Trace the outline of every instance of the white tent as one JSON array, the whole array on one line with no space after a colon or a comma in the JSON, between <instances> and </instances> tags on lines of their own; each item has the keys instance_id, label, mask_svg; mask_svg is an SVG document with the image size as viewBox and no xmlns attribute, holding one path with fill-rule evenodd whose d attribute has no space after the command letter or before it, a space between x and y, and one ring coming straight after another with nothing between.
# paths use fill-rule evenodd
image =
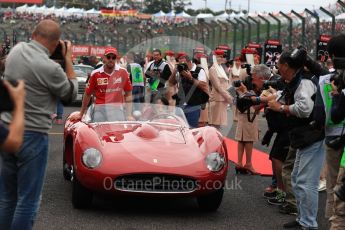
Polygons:
<instances>
[{"instance_id":1,"label":"white tent","mask_svg":"<svg viewBox=\"0 0 345 230\"><path fill-rule=\"evenodd\" d=\"M185 12L184 11L178 14L176 14L176 18L177 17L190 18L191 16Z\"/></svg>"},{"instance_id":2,"label":"white tent","mask_svg":"<svg viewBox=\"0 0 345 230\"><path fill-rule=\"evenodd\" d=\"M340 20L345 19L345 13L343 13L338 15L334 18L337 19L339 20L340 18Z\"/></svg>"},{"instance_id":3,"label":"white tent","mask_svg":"<svg viewBox=\"0 0 345 230\"><path fill-rule=\"evenodd\" d=\"M205 18L203 19L208 18L212 18L215 16L211 14L209 14L201 13L196 16L197 19L200 19Z\"/></svg>"},{"instance_id":4,"label":"white tent","mask_svg":"<svg viewBox=\"0 0 345 230\"><path fill-rule=\"evenodd\" d=\"M223 14L216 16L216 18L217 20L226 21L226 19L230 18L230 15L225 12Z\"/></svg>"},{"instance_id":5,"label":"white tent","mask_svg":"<svg viewBox=\"0 0 345 230\"><path fill-rule=\"evenodd\" d=\"M102 12L95 10L93 7L92 9L85 11L85 14L88 16L97 16Z\"/></svg>"},{"instance_id":6,"label":"white tent","mask_svg":"<svg viewBox=\"0 0 345 230\"><path fill-rule=\"evenodd\" d=\"M47 7L44 5L40 7L38 7L36 8L35 13L40 14L44 13L46 11Z\"/></svg>"},{"instance_id":7,"label":"white tent","mask_svg":"<svg viewBox=\"0 0 345 230\"><path fill-rule=\"evenodd\" d=\"M17 12L21 13L26 12L26 11L28 7L28 5L26 4L21 6L20 6L16 8L16 12Z\"/></svg>"},{"instance_id":8,"label":"white tent","mask_svg":"<svg viewBox=\"0 0 345 230\"><path fill-rule=\"evenodd\" d=\"M27 7L26 12L31 13L35 13L37 8L39 8L35 5L31 5L33 6Z\"/></svg>"},{"instance_id":9,"label":"white tent","mask_svg":"<svg viewBox=\"0 0 345 230\"><path fill-rule=\"evenodd\" d=\"M152 16L155 17L164 17L167 15L162 11L160 11L156 13Z\"/></svg>"},{"instance_id":10,"label":"white tent","mask_svg":"<svg viewBox=\"0 0 345 230\"><path fill-rule=\"evenodd\" d=\"M46 10L43 14L47 15L52 14L54 14L56 9L55 6L53 6L51 7L46 9Z\"/></svg>"},{"instance_id":11,"label":"white tent","mask_svg":"<svg viewBox=\"0 0 345 230\"><path fill-rule=\"evenodd\" d=\"M59 17L67 16L68 15L67 10L67 8L65 7L60 7L62 8L58 8L55 12L56 16L61 16Z\"/></svg>"},{"instance_id":12,"label":"white tent","mask_svg":"<svg viewBox=\"0 0 345 230\"><path fill-rule=\"evenodd\" d=\"M176 15L174 11L172 11L168 13L164 16L171 18L171 17L175 17Z\"/></svg>"},{"instance_id":13,"label":"white tent","mask_svg":"<svg viewBox=\"0 0 345 230\"><path fill-rule=\"evenodd\" d=\"M233 12L230 14L230 18L234 18L238 17L236 13L234 12Z\"/></svg>"}]
</instances>

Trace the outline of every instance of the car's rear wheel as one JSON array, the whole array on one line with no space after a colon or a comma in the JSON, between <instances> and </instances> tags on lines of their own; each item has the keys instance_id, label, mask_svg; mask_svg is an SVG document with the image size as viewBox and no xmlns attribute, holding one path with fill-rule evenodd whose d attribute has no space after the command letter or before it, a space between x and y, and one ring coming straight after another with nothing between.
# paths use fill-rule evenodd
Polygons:
<instances>
[{"instance_id":1,"label":"car's rear wheel","mask_svg":"<svg viewBox=\"0 0 345 230\"><path fill-rule=\"evenodd\" d=\"M84 209L90 207L92 203L93 196L92 192L80 184L76 177L74 177L72 183L72 203L75 209Z\"/></svg>"},{"instance_id":2,"label":"car's rear wheel","mask_svg":"<svg viewBox=\"0 0 345 230\"><path fill-rule=\"evenodd\" d=\"M216 211L219 207L222 201L224 190L223 188L209 194L197 197L197 201L200 209L204 211Z\"/></svg>"}]
</instances>

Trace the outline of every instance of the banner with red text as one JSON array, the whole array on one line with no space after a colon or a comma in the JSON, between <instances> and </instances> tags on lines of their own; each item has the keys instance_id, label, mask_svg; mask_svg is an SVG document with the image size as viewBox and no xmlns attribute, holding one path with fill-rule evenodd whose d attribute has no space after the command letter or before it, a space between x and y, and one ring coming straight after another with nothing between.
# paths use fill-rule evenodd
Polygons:
<instances>
[{"instance_id":1,"label":"banner with red text","mask_svg":"<svg viewBox=\"0 0 345 230\"><path fill-rule=\"evenodd\" d=\"M0 0L0 3L21 3L36 4L42 4L43 0Z\"/></svg>"}]
</instances>

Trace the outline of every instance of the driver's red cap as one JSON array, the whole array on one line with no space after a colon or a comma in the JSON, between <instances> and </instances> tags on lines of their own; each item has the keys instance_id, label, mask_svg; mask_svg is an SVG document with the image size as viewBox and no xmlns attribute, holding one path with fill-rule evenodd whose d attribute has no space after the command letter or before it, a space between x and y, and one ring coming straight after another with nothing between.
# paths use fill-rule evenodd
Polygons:
<instances>
[{"instance_id":1,"label":"driver's red cap","mask_svg":"<svg viewBox=\"0 0 345 230\"><path fill-rule=\"evenodd\" d=\"M109 47L105 49L104 57L105 56L111 54L115 54L113 55L118 56L118 52L116 48L112 47Z\"/></svg>"}]
</instances>

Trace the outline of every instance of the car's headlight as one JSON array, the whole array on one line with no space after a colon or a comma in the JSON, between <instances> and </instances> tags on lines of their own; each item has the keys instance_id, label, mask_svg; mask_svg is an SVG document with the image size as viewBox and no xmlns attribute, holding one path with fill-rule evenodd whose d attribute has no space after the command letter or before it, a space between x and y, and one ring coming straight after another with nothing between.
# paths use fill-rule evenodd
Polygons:
<instances>
[{"instance_id":1,"label":"car's headlight","mask_svg":"<svg viewBox=\"0 0 345 230\"><path fill-rule=\"evenodd\" d=\"M217 152L213 152L209 154L208 154L205 160L207 168L211 171L213 172L217 172L221 170L224 166L225 164L225 160L223 155Z\"/></svg>"},{"instance_id":2,"label":"car's headlight","mask_svg":"<svg viewBox=\"0 0 345 230\"><path fill-rule=\"evenodd\" d=\"M101 163L102 157L101 152L94 148L89 148L85 150L82 157L82 160L85 166L89 167L87 168L92 168L92 169L97 167Z\"/></svg>"}]
</instances>

